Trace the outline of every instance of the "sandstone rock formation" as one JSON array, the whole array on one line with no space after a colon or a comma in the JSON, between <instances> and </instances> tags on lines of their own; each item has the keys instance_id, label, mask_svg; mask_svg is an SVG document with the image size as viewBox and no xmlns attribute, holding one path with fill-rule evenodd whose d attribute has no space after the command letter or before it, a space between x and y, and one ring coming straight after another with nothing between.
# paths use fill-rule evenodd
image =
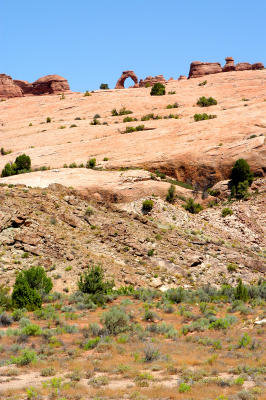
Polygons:
<instances>
[{"instance_id":1,"label":"sandstone rock formation","mask_svg":"<svg viewBox=\"0 0 266 400\"><path fill-rule=\"evenodd\" d=\"M23 93L20 87L15 84L11 77L5 74L0 74L0 98L4 98L21 97L23 96Z\"/></svg>"},{"instance_id":2,"label":"sandstone rock formation","mask_svg":"<svg viewBox=\"0 0 266 400\"><path fill-rule=\"evenodd\" d=\"M56 75L48 75L41 78L40 78L32 84L33 88L32 89L32 94L38 95L45 94L52 94L61 93L70 90L69 84L68 83L66 79L60 76Z\"/></svg>"},{"instance_id":3,"label":"sandstone rock formation","mask_svg":"<svg viewBox=\"0 0 266 400\"><path fill-rule=\"evenodd\" d=\"M235 70L234 59L231 57L226 57L225 59L226 63L223 68L223 72L233 71Z\"/></svg>"},{"instance_id":4,"label":"sandstone rock formation","mask_svg":"<svg viewBox=\"0 0 266 400\"><path fill-rule=\"evenodd\" d=\"M250 70L252 69L252 65L250 63L242 62L244 63L239 63L235 66L235 70L238 71Z\"/></svg>"},{"instance_id":5,"label":"sandstone rock formation","mask_svg":"<svg viewBox=\"0 0 266 400\"><path fill-rule=\"evenodd\" d=\"M252 65L252 70L259 70L264 69L264 65L261 63L255 63L253 64Z\"/></svg>"},{"instance_id":6,"label":"sandstone rock formation","mask_svg":"<svg viewBox=\"0 0 266 400\"><path fill-rule=\"evenodd\" d=\"M14 80L14 83L21 88L22 91L24 95L28 94L32 94L33 86L32 84L26 81L20 80Z\"/></svg>"},{"instance_id":7,"label":"sandstone rock formation","mask_svg":"<svg viewBox=\"0 0 266 400\"><path fill-rule=\"evenodd\" d=\"M139 83L139 87L143 87L152 86L156 83L160 83L165 84L166 82L165 77L164 79L163 75L158 75L154 77L150 76L146 77L143 81L142 78Z\"/></svg>"},{"instance_id":8,"label":"sandstone rock formation","mask_svg":"<svg viewBox=\"0 0 266 400\"><path fill-rule=\"evenodd\" d=\"M183 80L187 80L187 77L183 75L180 75L178 79L178 81Z\"/></svg>"},{"instance_id":9,"label":"sandstone rock formation","mask_svg":"<svg viewBox=\"0 0 266 400\"><path fill-rule=\"evenodd\" d=\"M195 61L190 64L189 78L195 78L210 74L214 74L217 73L222 72L222 68L220 64L221 63L210 63L206 62L206 63L198 61Z\"/></svg>"},{"instance_id":10,"label":"sandstone rock formation","mask_svg":"<svg viewBox=\"0 0 266 400\"><path fill-rule=\"evenodd\" d=\"M125 71L123 71L121 76L118 80L116 84L115 89L124 89L124 83L127 78L131 78L134 82L134 86L132 87L136 88L139 87L138 84L138 79L134 72L135 71L129 70Z\"/></svg>"}]
</instances>

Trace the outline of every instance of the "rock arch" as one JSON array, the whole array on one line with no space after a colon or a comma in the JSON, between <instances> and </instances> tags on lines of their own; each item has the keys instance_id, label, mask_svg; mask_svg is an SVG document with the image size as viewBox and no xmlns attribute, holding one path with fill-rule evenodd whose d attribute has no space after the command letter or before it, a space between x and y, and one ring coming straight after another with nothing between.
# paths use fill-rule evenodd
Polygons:
<instances>
[{"instance_id":1,"label":"rock arch","mask_svg":"<svg viewBox=\"0 0 266 400\"><path fill-rule=\"evenodd\" d=\"M127 78L131 78L133 80L134 84L133 88L134 87L135 88L139 87L138 83L138 79L135 73L131 70L126 70L128 71L123 71L121 76L118 80L116 84L115 89L123 89L124 87L124 83Z\"/></svg>"}]
</instances>

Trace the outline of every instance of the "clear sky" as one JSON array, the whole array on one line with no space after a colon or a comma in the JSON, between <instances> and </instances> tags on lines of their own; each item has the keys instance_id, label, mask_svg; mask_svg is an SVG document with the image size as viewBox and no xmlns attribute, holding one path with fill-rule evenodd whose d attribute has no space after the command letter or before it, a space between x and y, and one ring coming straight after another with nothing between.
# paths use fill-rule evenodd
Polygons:
<instances>
[{"instance_id":1,"label":"clear sky","mask_svg":"<svg viewBox=\"0 0 266 400\"><path fill-rule=\"evenodd\" d=\"M263 62L266 66L266 0L130 0L1 0L0 21L0 50L1 54L0 73L10 74L14 79L27 80L31 82L46 74L58 74L68 79L72 90L79 91L98 89L101 83L108 83L110 88L114 86L122 71L128 69L133 69L139 78L144 78L149 75L163 74L167 79L172 76L176 78L181 74L188 75L190 61L220 62L223 66L225 56L233 56L236 62Z\"/></svg>"}]
</instances>

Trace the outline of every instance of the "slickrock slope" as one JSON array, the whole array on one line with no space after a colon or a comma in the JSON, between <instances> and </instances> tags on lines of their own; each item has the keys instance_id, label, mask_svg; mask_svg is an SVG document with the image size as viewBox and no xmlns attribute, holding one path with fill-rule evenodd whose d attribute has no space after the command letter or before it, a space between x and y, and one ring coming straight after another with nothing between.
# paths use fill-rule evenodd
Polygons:
<instances>
[{"instance_id":1,"label":"slickrock slope","mask_svg":"<svg viewBox=\"0 0 266 400\"><path fill-rule=\"evenodd\" d=\"M150 88L99 91L86 98L81 94L65 94L65 101L56 96L14 98L0 103L0 137L1 147L12 150L12 154L0 157L0 168L23 152L31 156L33 167L49 166L53 168L62 168L65 163L85 163L90 157L96 157L98 166L110 169L124 167L143 167L150 170L159 169L180 180L206 185L228 178L232 166L236 159L243 157L249 162L256 175L263 175L265 171L266 93L266 70L255 70L224 73L209 75L205 86L199 86L202 78L178 81L172 80L168 83L166 91L176 91L176 95L150 96ZM110 112L114 108L119 109L123 107L133 111L132 117L137 118L137 122L123 123L124 116L113 117ZM211 96L218 100L218 105L205 108L196 106L197 99L202 96ZM168 119L140 121L141 117L149 113L164 116L174 113L180 115L180 119ZM204 112L217 115L216 119L194 122L193 114ZM143 123L148 130L124 134L126 126L136 126ZM101 123L105 122L109 125L90 125L95 114L99 114ZM165 107L177 101L179 108L169 110ZM52 123L45 123L48 116L52 118ZM31 176L27 175L24 179L31 180ZM18 176L15 181L21 181ZM104 157L109 161L103 162Z\"/></svg>"},{"instance_id":2,"label":"slickrock slope","mask_svg":"<svg viewBox=\"0 0 266 400\"><path fill-rule=\"evenodd\" d=\"M4 284L13 284L16 271L32 265L43 265L53 278L55 289L60 291L64 288L75 289L76 279L82 270L91 262L103 264L108 276L114 277L117 285L128 284L163 288L181 284L193 285L230 283L235 284L240 276L246 282L253 282L263 275L263 249L265 249L265 183L261 178L259 194L252 196L250 200L232 203L233 215L222 218L221 213L223 205L205 209L198 215L189 214L181 206L180 200L173 206L154 196L154 209L145 216L141 209L143 199L116 205L106 203L101 205L89 201L72 190L56 185L48 189L25 189L25 187L0 187L0 282ZM228 265L234 263L234 271L228 269ZM68 273L67 266L73 269Z\"/></svg>"}]
</instances>

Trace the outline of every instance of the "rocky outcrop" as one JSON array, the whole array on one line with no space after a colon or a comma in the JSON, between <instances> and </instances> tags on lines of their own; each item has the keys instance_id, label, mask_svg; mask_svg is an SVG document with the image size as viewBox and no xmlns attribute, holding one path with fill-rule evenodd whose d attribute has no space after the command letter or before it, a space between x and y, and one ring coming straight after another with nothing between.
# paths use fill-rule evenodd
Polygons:
<instances>
[{"instance_id":1,"label":"rocky outcrop","mask_svg":"<svg viewBox=\"0 0 266 400\"><path fill-rule=\"evenodd\" d=\"M226 63L223 68L223 72L227 72L236 70L235 69L234 60L232 57L226 57L225 59Z\"/></svg>"},{"instance_id":2,"label":"rocky outcrop","mask_svg":"<svg viewBox=\"0 0 266 400\"><path fill-rule=\"evenodd\" d=\"M242 62L244 63L239 63L235 66L235 70L238 71L250 70L252 69L252 65L250 63Z\"/></svg>"},{"instance_id":3,"label":"rocky outcrop","mask_svg":"<svg viewBox=\"0 0 266 400\"><path fill-rule=\"evenodd\" d=\"M222 72L222 68L220 64L221 63L210 63L206 62L206 63L198 61L195 61L190 64L189 78L195 78L203 76L210 74L213 74Z\"/></svg>"},{"instance_id":4,"label":"rocky outcrop","mask_svg":"<svg viewBox=\"0 0 266 400\"><path fill-rule=\"evenodd\" d=\"M0 74L0 98L5 98L22 97L23 95L23 93L20 87L16 85L11 77L5 74Z\"/></svg>"},{"instance_id":5,"label":"rocky outcrop","mask_svg":"<svg viewBox=\"0 0 266 400\"><path fill-rule=\"evenodd\" d=\"M178 81L183 80L187 80L187 77L183 75L180 75L178 79Z\"/></svg>"},{"instance_id":6,"label":"rocky outcrop","mask_svg":"<svg viewBox=\"0 0 266 400\"><path fill-rule=\"evenodd\" d=\"M30 83L26 81L20 80L14 80L14 83L21 88L22 91L24 95L28 94L32 94L33 85Z\"/></svg>"},{"instance_id":7,"label":"rocky outcrop","mask_svg":"<svg viewBox=\"0 0 266 400\"><path fill-rule=\"evenodd\" d=\"M21 80L14 80L9 76L4 74L0 74L0 98L4 98L21 97L25 95L29 95L56 94L62 93L70 90L68 82L65 78L57 75L48 75L39 79L33 83Z\"/></svg>"},{"instance_id":8,"label":"rocky outcrop","mask_svg":"<svg viewBox=\"0 0 266 400\"><path fill-rule=\"evenodd\" d=\"M131 78L133 80L134 84L133 88L135 88L139 87L138 83L138 79L136 75L133 70L126 70L128 71L123 71L121 76L118 80L116 84L115 89L124 89L124 83L127 78Z\"/></svg>"},{"instance_id":9,"label":"rocky outcrop","mask_svg":"<svg viewBox=\"0 0 266 400\"><path fill-rule=\"evenodd\" d=\"M68 91L70 88L67 80L64 78L58 75L48 75L39 79L32 84L33 88L32 89L32 94L36 95L49 94L57 94Z\"/></svg>"},{"instance_id":10,"label":"rocky outcrop","mask_svg":"<svg viewBox=\"0 0 266 400\"><path fill-rule=\"evenodd\" d=\"M160 83L165 84L166 82L165 77L164 79L163 75L158 75L154 77L150 76L146 77L143 81L142 78L139 83L139 87L147 87L152 86L156 83Z\"/></svg>"},{"instance_id":11,"label":"rocky outcrop","mask_svg":"<svg viewBox=\"0 0 266 400\"><path fill-rule=\"evenodd\" d=\"M252 70L260 70L264 69L264 65L261 63L255 63L253 64L252 65Z\"/></svg>"}]
</instances>

